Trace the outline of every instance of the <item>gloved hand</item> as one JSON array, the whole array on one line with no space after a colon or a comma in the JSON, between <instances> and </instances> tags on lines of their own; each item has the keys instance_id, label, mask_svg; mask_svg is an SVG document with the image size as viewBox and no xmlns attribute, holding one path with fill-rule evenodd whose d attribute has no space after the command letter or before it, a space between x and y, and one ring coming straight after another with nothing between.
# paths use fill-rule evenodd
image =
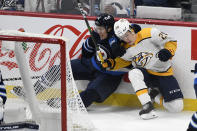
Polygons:
<instances>
[{"instance_id":1,"label":"gloved hand","mask_svg":"<svg viewBox=\"0 0 197 131\"><path fill-rule=\"evenodd\" d=\"M159 60L165 62L169 60L172 56L171 52L169 50L165 49L161 49L158 53L158 56Z\"/></svg>"},{"instance_id":2,"label":"gloved hand","mask_svg":"<svg viewBox=\"0 0 197 131\"><path fill-rule=\"evenodd\" d=\"M107 68L113 69L111 68L113 68L115 63L114 59L109 58L109 59L104 60L103 64L102 62L102 67L106 69Z\"/></svg>"},{"instance_id":3,"label":"gloved hand","mask_svg":"<svg viewBox=\"0 0 197 131\"><path fill-rule=\"evenodd\" d=\"M132 24L131 26L136 34L137 33L140 31L141 31L141 29L140 25L136 24Z\"/></svg>"}]
</instances>

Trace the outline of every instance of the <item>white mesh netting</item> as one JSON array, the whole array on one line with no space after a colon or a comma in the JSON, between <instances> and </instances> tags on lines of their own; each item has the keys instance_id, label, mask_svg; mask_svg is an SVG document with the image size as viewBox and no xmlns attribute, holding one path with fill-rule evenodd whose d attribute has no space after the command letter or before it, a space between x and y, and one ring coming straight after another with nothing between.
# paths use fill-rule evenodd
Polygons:
<instances>
[{"instance_id":1,"label":"white mesh netting","mask_svg":"<svg viewBox=\"0 0 197 131\"><path fill-rule=\"evenodd\" d=\"M59 58L61 54L59 45L55 44L48 44L51 42L43 43L36 42L36 38L61 39L67 42L66 38L39 34L28 33L16 31L5 31L1 30L0 33L0 40L2 35L6 35L18 37L34 37L33 42L16 42L0 41L0 69L2 73L6 87L8 98L5 108L13 108L16 106L11 106L17 103L17 105L22 104L25 108L25 119L30 120L36 118L37 122L42 126L41 130L46 130L51 131L46 127L52 124L53 127L58 126L55 128L51 128L51 130L57 129L57 131L61 130L61 111L63 111L61 108L61 86L60 77L65 74L61 74L60 63L62 62ZM66 51L66 87L67 92L66 96L67 102L67 131L91 131L96 130L92 122L91 121L80 97L72 75L72 72L70 64L69 51ZM18 67L14 52L15 48L14 45L17 44L22 45L24 52L22 51L19 55L24 55L24 59L26 59L27 63L23 62L19 62L27 65L28 69L21 68L26 71L26 75L29 71L30 78L25 81L31 81L33 86L29 88L35 89L35 92L27 92L31 90L25 88L21 79L21 74ZM35 112L40 111L39 116L32 116L34 115L39 115L31 112ZM36 100L30 100L32 99L31 95L34 95ZM30 105L38 106L32 109ZM31 84L26 85L31 86ZM56 123L53 121L57 121Z\"/></svg>"}]
</instances>

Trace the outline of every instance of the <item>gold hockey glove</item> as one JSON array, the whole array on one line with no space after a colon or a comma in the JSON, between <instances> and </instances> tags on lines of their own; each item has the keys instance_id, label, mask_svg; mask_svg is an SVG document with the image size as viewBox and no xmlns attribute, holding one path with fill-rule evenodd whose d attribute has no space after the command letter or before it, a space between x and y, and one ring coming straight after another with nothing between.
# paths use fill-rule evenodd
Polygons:
<instances>
[{"instance_id":1,"label":"gold hockey glove","mask_svg":"<svg viewBox=\"0 0 197 131\"><path fill-rule=\"evenodd\" d=\"M108 68L113 69L113 68L115 64L115 63L114 59L109 58L109 59L104 60L103 64L102 62L102 67L104 68Z\"/></svg>"}]
</instances>

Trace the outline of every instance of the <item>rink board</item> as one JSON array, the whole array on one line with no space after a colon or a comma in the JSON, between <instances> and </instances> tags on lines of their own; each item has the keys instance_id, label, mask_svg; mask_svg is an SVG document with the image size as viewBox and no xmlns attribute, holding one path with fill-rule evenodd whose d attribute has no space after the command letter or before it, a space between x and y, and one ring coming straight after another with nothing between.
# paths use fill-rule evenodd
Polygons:
<instances>
[{"instance_id":1,"label":"rink board","mask_svg":"<svg viewBox=\"0 0 197 131\"><path fill-rule=\"evenodd\" d=\"M1 18L0 27L2 29L7 29L16 30L20 28L24 28L26 32L39 33L47 34L51 34L59 36L64 36L67 38L71 38L69 45L69 51L71 59L74 59L79 57L81 53L81 45L89 35L87 28L82 16L74 15L58 15L42 13L32 13L16 12L12 12L0 11L0 20ZM194 91L193 85L193 81L194 75L191 71L193 69L197 59L197 48L196 44L197 38L197 23L187 22L165 21L156 20L134 19L127 19L131 22L141 24L142 28L147 27L156 27L162 31L167 33L171 36L178 40L178 47L175 55L173 59L174 74L178 81L185 98L185 110L195 110L194 106L196 105L196 95ZM109 98L107 104L123 106L129 106L133 104L135 105L135 102L126 102L129 101L133 101L129 99L135 99L136 95L129 95L134 93L132 87L126 76L125 76L120 85L118 89L113 96ZM14 70L1 64L1 68L4 78L8 72L14 72ZM95 17L88 17L89 22L92 27L94 26L94 21ZM80 90L84 89L88 81L82 81L82 86L77 86ZM3 54L0 58L9 57ZM48 65L49 67L49 63L45 63L46 69ZM114 101L121 101L114 104ZM45 46L40 49L44 50ZM54 52L51 57L55 54L57 52ZM114 96L118 97L114 100ZM43 57L48 57L47 55ZM39 57L39 55L35 57Z\"/></svg>"}]
</instances>

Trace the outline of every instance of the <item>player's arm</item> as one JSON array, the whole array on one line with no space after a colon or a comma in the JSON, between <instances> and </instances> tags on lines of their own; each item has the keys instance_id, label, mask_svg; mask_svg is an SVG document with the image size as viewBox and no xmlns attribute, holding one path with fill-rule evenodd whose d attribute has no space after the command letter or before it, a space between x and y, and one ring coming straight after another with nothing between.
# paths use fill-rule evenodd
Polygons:
<instances>
[{"instance_id":1,"label":"player's arm","mask_svg":"<svg viewBox=\"0 0 197 131\"><path fill-rule=\"evenodd\" d=\"M132 66L132 62L131 61L127 61L119 57L114 58L116 59L110 59L104 60L106 61L102 64L103 68L107 68L107 69L115 71L116 70L120 70L118 69L124 68L130 66Z\"/></svg>"},{"instance_id":2,"label":"player's arm","mask_svg":"<svg viewBox=\"0 0 197 131\"><path fill-rule=\"evenodd\" d=\"M125 43L116 37L112 37L109 41L109 45L111 46L112 56L113 59L117 57L121 57L122 56L126 53L126 48L125 50L124 45Z\"/></svg>"},{"instance_id":3,"label":"player's arm","mask_svg":"<svg viewBox=\"0 0 197 131\"><path fill-rule=\"evenodd\" d=\"M164 62L170 60L168 59L172 59L172 58L175 54L175 53L177 46L177 42L175 41L169 41L165 43L164 48L159 51L158 54L158 58L162 61Z\"/></svg>"},{"instance_id":4,"label":"player's arm","mask_svg":"<svg viewBox=\"0 0 197 131\"><path fill-rule=\"evenodd\" d=\"M177 41L169 41L165 43L164 48L168 50L169 50L172 55L173 56L174 56L177 48Z\"/></svg>"},{"instance_id":5,"label":"player's arm","mask_svg":"<svg viewBox=\"0 0 197 131\"><path fill-rule=\"evenodd\" d=\"M95 47L93 41L91 37L89 37L89 39L88 37L82 45L82 57L85 58L91 58L95 53ZM98 34L97 34L94 32L92 33L96 39L97 42L98 36L99 38Z\"/></svg>"},{"instance_id":6,"label":"player's arm","mask_svg":"<svg viewBox=\"0 0 197 131\"><path fill-rule=\"evenodd\" d=\"M105 61L102 66L105 68L108 68L110 70L116 70L127 67L132 65L132 62L130 61L128 61L122 58L124 56L128 54L127 50L126 52L127 48L124 46L125 44L124 42L119 40L120 41L116 40L118 41L112 44L110 44L111 46L113 57L109 59L105 60Z\"/></svg>"},{"instance_id":7,"label":"player's arm","mask_svg":"<svg viewBox=\"0 0 197 131\"><path fill-rule=\"evenodd\" d=\"M161 49L158 53L158 56L160 60L165 62L166 61L167 61L172 58L175 54L177 47L177 41L172 39L173 38L168 37L168 34L165 33L158 30L159 29L153 28L152 27L151 34L152 38L151 38L153 43L161 47Z\"/></svg>"},{"instance_id":8,"label":"player's arm","mask_svg":"<svg viewBox=\"0 0 197 131\"><path fill-rule=\"evenodd\" d=\"M119 57L118 57L116 58L115 59L115 64L113 68L112 69L112 70L116 70L127 67L133 64L132 63L131 61L127 61Z\"/></svg>"},{"instance_id":9,"label":"player's arm","mask_svg":"<svg viewBox=\"0 0 197 131\"><path fill-rule=\"evenodd\" d=\"M82 45L82 57L86 58L90 58L94 55L95 49L93 45L91 43L93 42L91 38L89 36L89 39L88 37Z\"/></svg>"}]
</instances>

